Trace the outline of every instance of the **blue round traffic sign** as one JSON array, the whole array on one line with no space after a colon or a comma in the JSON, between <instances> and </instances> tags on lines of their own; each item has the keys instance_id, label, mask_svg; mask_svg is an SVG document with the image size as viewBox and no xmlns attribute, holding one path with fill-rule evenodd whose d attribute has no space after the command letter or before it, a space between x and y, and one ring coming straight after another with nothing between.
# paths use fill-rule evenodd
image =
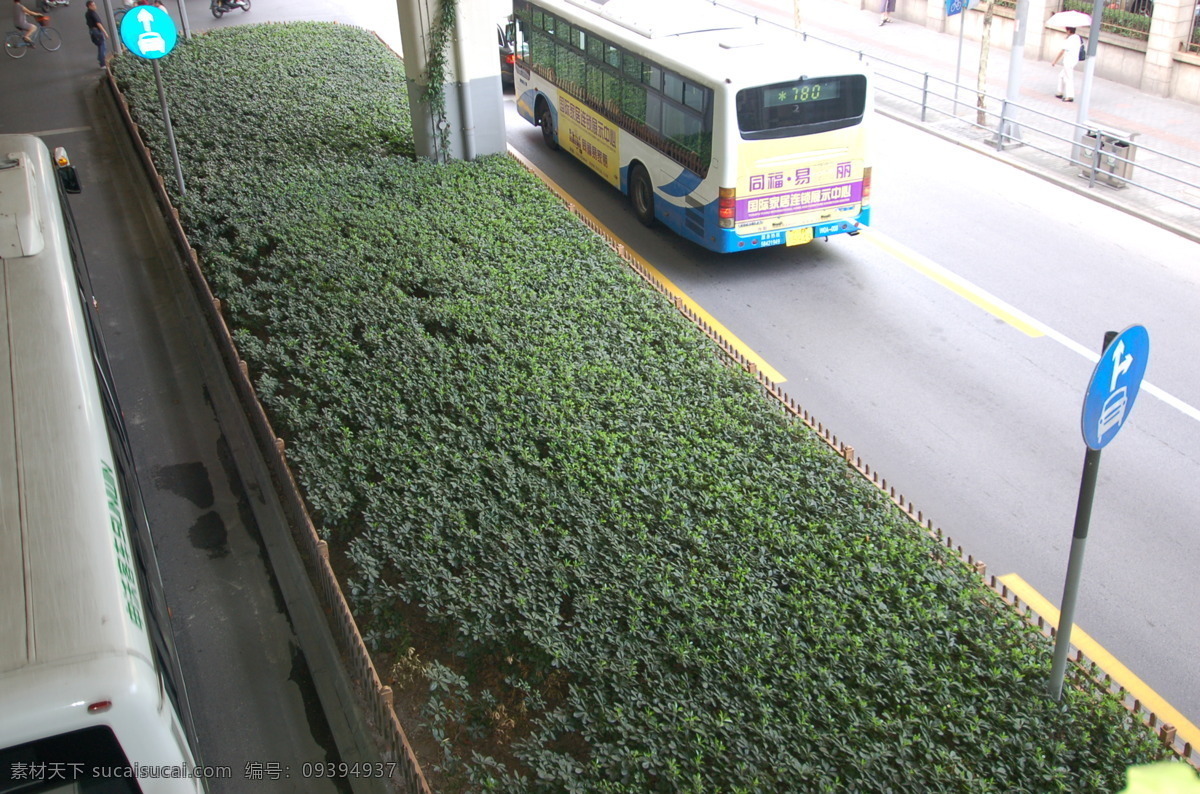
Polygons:
<instances>
[{"instance_id":1,"label":"blue round traffic sign","mask_svg":"<svg viewBox=\"0 0 1200 794\"><path fill-rule=\"evenodd\" d=\"M1113 439L1128 417L1141 386L1148 360L1149 342L1147 329L1140 325L1132 325L1120 333L1104 351L1094 369L1084 400L1082 415L1082 432L1087 447L1099 451Z\"/></svg>"},{"instance_id":2,"label":"blue round traffic sign","mask_svg":"<svg viewBox=\"0 0 1200 794\"><path fill-rule=\"evenodd\" d=\"M138 5L129 9L122 19L120 25L121 40L134 55L148 59L157 59L165 56L173 49L177 41L177 31L174 21L164 9L149 5Z\"/></svg>"}]
</instances>

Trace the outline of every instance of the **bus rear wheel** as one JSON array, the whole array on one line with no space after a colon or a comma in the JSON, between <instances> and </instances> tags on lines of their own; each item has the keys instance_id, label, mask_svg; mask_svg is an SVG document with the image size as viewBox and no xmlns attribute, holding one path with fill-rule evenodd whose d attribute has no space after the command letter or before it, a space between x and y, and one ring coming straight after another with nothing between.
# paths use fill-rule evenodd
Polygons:
<instances>
[{"instance_id":1,"label":"bus rear wheel","mask_svg":"<svg viewBox=\"0 0 1200 794\"><path fill-rule=\"evenodd\" d=\"M548 102L543 101L539 103L540 111L538 115L539 125L541 127L543 139L547 147L554 151L560 148L557 138L557 134L554 123L553 115L550 109Z\"/></svg>"},{"instance_id":2,"label":"bus rear wheel","mask_svg":"<svg viewBox=\"0 0 1200 794\"><path fill-rule=\"evenodd\" d=\"M648 174L643 166L636 163L631 170L629 178L629 196L635 215L640 223L648 227L653 225L655 220L654 205L654 191Z\"/></svg>"}]
</instances>

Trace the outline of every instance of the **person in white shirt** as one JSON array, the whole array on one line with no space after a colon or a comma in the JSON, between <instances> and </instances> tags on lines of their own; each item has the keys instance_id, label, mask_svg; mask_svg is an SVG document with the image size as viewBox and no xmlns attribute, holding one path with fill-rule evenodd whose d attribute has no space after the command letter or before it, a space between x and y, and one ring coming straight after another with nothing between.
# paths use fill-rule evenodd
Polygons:
<instances>
[{"instance_id":1,"label":"person in white shirt","mask_svg":"<svg viewBox=\"0 0 1200 794\"><path fill-rule=\"evenodd\" d=\"M1066 27L1067 36L1053 60L1052 65L1056 66L1062 63L1058 78L1056 96L1066 102L1073 102L1075 93L1073 72L1076 65L1079 61L1079 52L1082 45L1082 38L1076 32L1076 27Z\"/></svg>"}]
</instances>

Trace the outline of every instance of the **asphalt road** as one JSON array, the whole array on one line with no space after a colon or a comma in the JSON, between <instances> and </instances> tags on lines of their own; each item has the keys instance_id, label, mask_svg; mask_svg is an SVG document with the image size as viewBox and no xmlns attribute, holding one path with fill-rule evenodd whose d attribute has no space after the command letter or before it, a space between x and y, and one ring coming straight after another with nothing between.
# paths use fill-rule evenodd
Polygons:
<instances>
[{"instance_id":1,"label":"asphalt road","mask_svg":"<svg viewBox=\"0 0 1200 794\"><path fill-rule=\"evenodd\" d=\"M1079 421L1083 395L1105 332L1140 322L1150 330L1152 349L1147 381L1129 422L1103 455L1076 622L1194 723L1200 712L1194 660L1200 657L1198 518L1189 498L1200 473L1200 374L1194 369L1200 346L1190 324L1200 300L1200 246L1012 168L889 119L879 119L873 190L874 229L858 237L721 257L637 223L624 197L566 155L546 151L537 129L517 117L510 95L507 110L509 141L786 378L783 387L958 543L998 575L1018 573L1057 607L1063 587L1084 455Z\"/></svg>"},{"instance_id":2,"label":"asphalt road","mask_svg":"<svg viewBox=\"0 0 1200 794\"><path fill-rule=\"evenodd\" d=\"M622 196L570 158L544 152L538 131L510 113L509 139L785 377L784 387L995 574L1018 572L1056 605L1062 585L1083 455L1078 408L1103 332L1137 322L1149 327L1153 349L1147 380L1168 396L1145 391L1121 437L1104 453L1077 622L1194 722L1200 715L1194 660L1200 657L1197 520L1187 501L1199 470L1197 341L1189 326L1200 285L1188 265L1200 260L1194 244L894 122L880 119L872 233L794 249L721 258L636 223ZM164 543L164 575L180 626L179 643L196 662L188 680L205 713L198 714L208 763L311 761L327 758L329 745L294 655L295 633L268 578L243 593L242 578L265 569L265 554L246 508L256 503L231 472L241 447L223 435L205 391L206 375L188 364L198 347L177 297L154 218L95 88L94 56L77 6L55 10L65 49L4 64L2 132L34 132L69 148L86 184L77 209L85 219L118 387L134 428L134 442L156 487L149 503L173 529ZM399 48L394 5L256 2L252 11L214 20L196 0L187 4L193 29L280 19L325 19L365 25ZM247 692L231 686L218 662L260 670ZM196 594L191 607L180 607L177 584ZM1024 330L996 315L1013 308ZM287 750L272 743L280 732L292 734ZM305 790L292 781L277 790Z\"/></svg>"}]
</instances>

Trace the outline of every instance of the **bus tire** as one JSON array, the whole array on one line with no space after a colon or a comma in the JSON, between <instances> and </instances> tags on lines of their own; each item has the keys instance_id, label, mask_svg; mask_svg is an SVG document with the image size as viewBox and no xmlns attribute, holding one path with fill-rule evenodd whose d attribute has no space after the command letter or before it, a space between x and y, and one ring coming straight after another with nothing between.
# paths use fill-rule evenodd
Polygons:
<instances>
[{"instance_id":1,"label":"bus tire","mask_svg":"<svg viewBox=\"0 0 1200 794\"><path fill-rule=\"evenodd\" d=\"M653 187L645 168L639 163L635 163L631 168L629 178L629 198L635 215L640 223L648 227L652 226L655 220Z\"/></svg>"},{"instance_id":2,"label":"bus tire","mask_svg":"<svg viewBox=\"0 0 1200 794\"><path fill-rule=\"evenodd\" d=\"M541 127L543 139L547 147L552 150L559 150L560 147L557 138L557 133L554 123L553 115L548 102L542 99L537 102L539 110L538 115L539 126Z\"/></svg>"}]
</instances>

